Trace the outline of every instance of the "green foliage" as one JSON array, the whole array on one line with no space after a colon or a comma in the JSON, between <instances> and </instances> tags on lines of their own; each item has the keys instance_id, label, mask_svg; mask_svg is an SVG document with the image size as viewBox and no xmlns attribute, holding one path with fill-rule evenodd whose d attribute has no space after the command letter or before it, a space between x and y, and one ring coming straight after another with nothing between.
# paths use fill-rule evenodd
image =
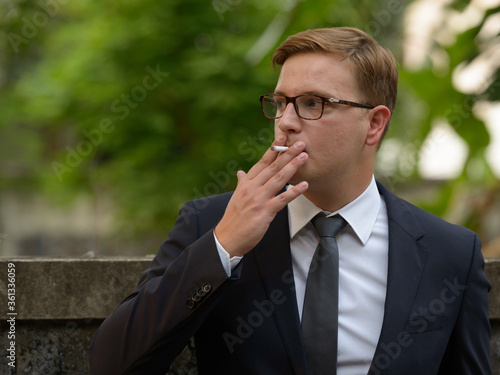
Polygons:
<instances>
[{"instance_id":1,"label":"green foliage","mask_svg":"<svg viewBox=\"0 0 500 375\"><path fill-rule=\"evenodd\" d=\"M164 232L171 226L181 204L186 200L234 189L236 169L249 169L273 140L272 124L261 115L257 96L273 91L277 76L270 66L269 58L274 47L288 35L309 28L350 25L364 29L395 51L396 56L401 56L403 3L396 7L392 1L358 1L356 5L346 0L295 1L217 0L200 2L192 0L150 1L51 1L1 3L0 66L0 98L2 105L0 120L0 186L44 191L55 200L69 200L79 191L103 191L110 195L121 212L124 226L140 232ZM437 74L430 65L417 72L401 70L401 98L389 137L420 145L431 129L433 118L446 118L471 149L469 159L481 157L490 140L485 125L472 114L472 105L480 97L462 94L452 88L452 72L462 62L472 60L479 52L476 40L479 26L459 35L454 44L442 47L449 56L450 66L446 74ZM481 98L499 100L498 78ZM268 26L275 27L269 38L263 37ZM427 110L412 116L418 106ZM460 10L464 5L458 1L454 3Z\"/></svg>"},{"instance_id":2,"label":"green foliage","mask_svg":"<svg viewBox=\"0 0 500 375\"><path fill-rule=\"evenodd\" d=\"M497 35L486 41L481 41L478 35L490 16L498 12L500 8L487 10L478 25L459 33L447 43L439 42L437 38L433 40L431 52L439 52L447 58L447 65L439 68L429 59L422 69L415 71L404 69L400 71L400 87L403 106L407 106L409 101L423 109L420 114L415 113L413 118L408 115L404 121L401 116L407 115L409 111L404 107L396 116L395 123L404 123L409 121L409 126L404 126L406 134L395 132L390 135L402 140L404 144L421 146L432 129L435 122L445 120L466 143L469 151L462 174L455 180L445 181L434 200L421 202L419 205L438 215L458 222L457 217L448 217L454 206L460 205L465 190L473 194L487 196L492 193L492 188L499 183L485 157L485 150L490 142L490 136L484 123L478 116L475 106L482 101L499 101L500 76L496 70L490 82L482 82L482 91L468 94L455 90L453 80L458 69L474 61L483 51L486 44L495 43L494 39ZM485 211L472 211L460 222L481 233L483 228L474 224L473 216L484 215ZM449 12L462 9L471 4L463 1L456 1L449 4ZM414 163L411 177L415 181L419 179L417 168L418 163Z\"/></svg>"}]
</instances>

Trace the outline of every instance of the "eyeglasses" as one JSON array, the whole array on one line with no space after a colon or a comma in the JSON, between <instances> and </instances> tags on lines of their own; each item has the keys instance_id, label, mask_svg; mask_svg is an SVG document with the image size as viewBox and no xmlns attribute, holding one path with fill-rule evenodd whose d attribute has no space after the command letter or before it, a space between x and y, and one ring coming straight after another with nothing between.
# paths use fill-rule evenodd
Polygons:
<instances>
[{"instance_id":1,"label":"eyeglasses","mask_svg":"<svg viewBox=\"0 0 500 375\"><path fill-rule=\"evenodd\" d=\"M282 117L288 104L292 103L298 116L303 119L310 120L316 120L322 117L325 103L333 103L369 109L375 108L375 106L338 99L306 94L293 97L289 97L275 94L266 94L259 97L264 115L267 119L277 119Z\"/></svg>"}]
</instances>

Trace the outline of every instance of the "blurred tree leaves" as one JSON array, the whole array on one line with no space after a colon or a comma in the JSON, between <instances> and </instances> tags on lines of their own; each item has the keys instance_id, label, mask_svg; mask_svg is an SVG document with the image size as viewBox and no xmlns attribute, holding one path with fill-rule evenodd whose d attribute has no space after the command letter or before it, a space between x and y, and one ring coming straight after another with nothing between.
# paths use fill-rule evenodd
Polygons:
<instances>
[{"instance_id":1,"label":"blurred tree leaves","mask_svg":"<svg viewBox=\"0 0 500 375\"><path fill-rule=\"evenodd\" d=\"M445 181L434 199L418 202L420 206L448 219L466 225L483 235L484 230L473 217L484 216L491 207L482 206L481 211L472 206L467 208L467 214L456 217L456 206L464 205L464 191L468 191L470 195L481 195L492 200L499 200L496 196L499 182L485 156L485 151L490 142L490 136L477 108L477 104L486 101L493 102L498 100L498 92L500 85L500 78L497 65L490 77L476 76L477 88L472 92L461 92L455 88L456 74L477 60L483 58L486 46L500 48L498 29L485 40L479 36L486 24L494 14L498 16L499 8L488 9L483 12L480 22L471 28L456 32L456 25L450 28L451 16L464 12L471 6L471 2L455 1L445 7L444 18L435 30L427 60L420 69L400 69L400 104L394 120L398 124L408 124L392 130L389 136L395 137L401 141L404 148L415 148L414 162L405 164L393 173L390 179L397 184L398 180L406 182L421 180L418 171L418 158L427 152L422 146L436 124L445 121L466 142L468 149L467 159L461 175L456 179ZM406 109L410 104L421 109L420 113L414 113L414 117L408 116L411 111ZM440 55L441 64L436 63L432 56ZM444 38L437 35L447 30L448 35ZM440 147L436 141L434 147ZM408 171L408 164L412 170Z\"/></svg>"},{"instance_id":2,"label":"blurred tree leaves","mask_svg":"<svg viewBox=\"0 0 500 375\"><path fill-rule=\"evenodd\" d=\"M229 190L235 187L235 170L251 168L273 139L272 123L261 115L257 96L273 91L277 75L270 67L269 58L276 45L288 35L309 28L350 25L364 29L390 48L401 61L403 52L403 19L406 3L388 0L349 2L345 0L297 1L217 0L201 2L192 0L150 1L73 1L42 0L38 2L0 2L0 98L2 105L0 120L0 187L44 192L53 199L70 201L80 191L109 196L114 200L123 227L143 233L167 233L183 201ZM433 46L447 53L449 65L445 71L437 71L431 62L415 72L401 66L400 99L389 136L419 150L437 118L446 119L470 148L469 161L484 157L484 148L489 144L489 135L483 123L474 115L473 106L477 100L498 100L500 89L498 73L481 93L465 94L453 89L453 72L461 63L473 61L482 51L477 36L483 23L457 35L453 43L442 45L435 40ZM411 171L392 170L390 178L395 186L402 181L414 181L419 179L416 162ZM428 208L439 214L444 214L453 189L448 186L441 191L442 197ZM456 0L448 6L462 11L467 4ZM493 179L491 173L481 176L484 183ZM499 10L486 11L482 22ZM465 168L462 180L467 178Z\"/></svg>"}]
</instances>

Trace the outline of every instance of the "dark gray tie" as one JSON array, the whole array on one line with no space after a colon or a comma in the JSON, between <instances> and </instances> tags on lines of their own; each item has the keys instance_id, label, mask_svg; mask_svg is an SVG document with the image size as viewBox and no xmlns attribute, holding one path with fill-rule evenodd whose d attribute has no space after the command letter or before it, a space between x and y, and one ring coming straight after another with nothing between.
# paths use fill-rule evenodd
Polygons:
<instances>
[{"instance_id":1,"label":"dark gray tie","mask_svg":"<svg viewBox=\"0 0 500 375\"><path fill-rule=\"evenodd\" d=\"M310 375L329 375L336 374L338 331L338 296L339 262L338 246L334 236L345 227L346 221L339 215L327 218L322 212L312 219L312 223L316 229L320 239L312 260L307 280L302 317L302 332L309 371Z\"/></svg>"}]
</instances>

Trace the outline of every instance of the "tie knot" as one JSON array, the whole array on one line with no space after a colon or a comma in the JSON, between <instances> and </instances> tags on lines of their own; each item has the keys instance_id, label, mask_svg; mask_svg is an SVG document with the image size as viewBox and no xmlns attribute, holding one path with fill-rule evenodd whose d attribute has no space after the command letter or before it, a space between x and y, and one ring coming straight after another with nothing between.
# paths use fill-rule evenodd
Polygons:
<instances>
[{"instance_id":1,"label":"tie knot","mask_svg":"<svg viewBox=\"0 0 500 375\"><path fill-rule=\"evenodd\" d=\"M311 221L315 228L320 238L323 237L334 237L346 226L347 222L340 215L336 215L332 217L326 217L322 212L314 217Z\"/></svg>"}]
</instances>

